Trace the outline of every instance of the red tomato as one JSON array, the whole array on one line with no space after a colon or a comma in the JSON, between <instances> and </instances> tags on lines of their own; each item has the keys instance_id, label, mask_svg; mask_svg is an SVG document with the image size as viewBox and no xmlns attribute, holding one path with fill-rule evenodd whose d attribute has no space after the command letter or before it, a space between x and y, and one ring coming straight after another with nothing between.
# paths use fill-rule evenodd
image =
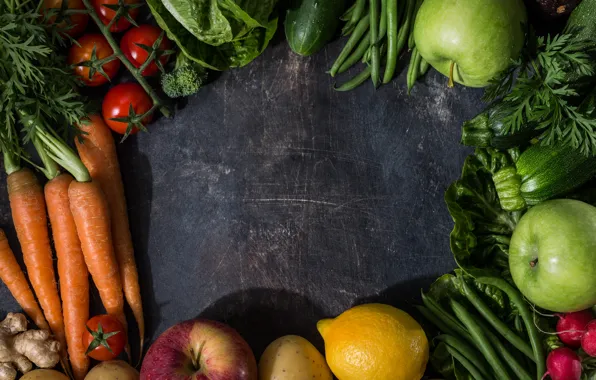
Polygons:
<instances>
[{"instance_id":1,"label":"red tomato","mask_svg":"<svg viewBox=\"0 0 596 380\"><path fill-rule=\"evenodd\" d=\"M79 37L85 30L89 20L89 15L85 13L75 14L69 16L69 21L63 20L58 25L59 28L69 28L64 32L72 37ZM56 9L61 9L63 0L43 0L43 10ZM67 5L68 9L82 10L86 8L81 0L68 0ZM53 16L48 19L49 23L54 23L57 17L58 16Z\"/></svg>"},{"instance_id":2,"label":"red tomato","mask_svg":"<svg viewBox=\"0 0 596 380\"><path fill-rule=\"evenodd\" d=\"M127 334L121 322L113 316L107 315L101 315L91 318L86 325L88 330L84 333L82 338L84 347L87 347L87 355L95 360L104 361L112 360L119 356L122 352L127 342Z\"/></svg>"},{"instance_id":3,"label":"red tomato","mask_svg":"<svg viewBox=\"0 0 596 380\"><path fill-rule=\"evenodd\" d=\"M74 65L91 60L93 49L95 46L96 59L102 59L107 57L113 55L113 50L103 35L99 34L87 34L78 39L78 44L73 44L69 50L68 61L69 65ZM89 79L89 67L83 66L74 66L74 71L76 75L80 77L87 86L99 86L108 82L108 79L96 71L93 76ZM120 59L115 59L101 66L105 72L112 80L117 73L120 67Z\"/></svg>"},{"instance_id":4,"label":"red tomato","mask_svg":"<svg viewBox=\"0 0 596 380\"><path fill-rule=\"evenodd\" d=\"M156 26L148 25L141 25L138 27L134 27L125 33L120 43L120 47L123 53L131 62L135 67L139 68L148 59L149 52L136 44L140 44L152 47L163 31ZM159 70L157 66L153 60L142 73L143 76L151 76L156 74ZM159 50L166 50L170 49L172 44L165 34L159 46ZM160 57L160 62L164 65L170 56L165 55Z\"/></svg>"},{"instance_id":5,"label":"red tomato","mask_svg":"<svg viewBox=\"0 0 596 380\"><path fill-rule=\"evenodd\" d=\"M115 16L117 12L103 5L105 4L117 6L119 4L119 0L92 0L92 4L96 12L104 25L108 25ZM120 17L116 23L111 26L110 31L115 33L124 31L128 29L132 24L124 17ZM139 13L139 8L129 9L129 14L135 21ZM140 0L124 0L124 3L128 5L132 4L136 4L140 3Z\"/></svg>"},{"instance_id":6,"label":"red tomato","mask_svg":"<svg viewBox=\"0 0 596 380\"><path fill-rule=\"evenodd\" d=\"M111 88L104 98L102 106L102 114L105 122L115 132L121 134L125 134L128 127L128 123L110 120L114 118L121 118L129 116L129 110L131 104L136 115L141 115L150 110L153 106L153 102L151 98L139 84L135 83L122 83ZM142 120L142 124L146 125L152 121L152 114ZM138 128L132 128L131 134L138 133Z\"/></svg>"}]
</instances>

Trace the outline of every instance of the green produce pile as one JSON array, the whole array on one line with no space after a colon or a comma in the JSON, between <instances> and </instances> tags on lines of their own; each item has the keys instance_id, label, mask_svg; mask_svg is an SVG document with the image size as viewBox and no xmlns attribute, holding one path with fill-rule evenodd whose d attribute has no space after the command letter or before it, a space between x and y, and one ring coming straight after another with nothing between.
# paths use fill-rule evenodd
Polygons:
<instances>
[{"instance_id":1,"label":"green produce pile","mask_svg":"<svg viewBox=\"0 0 596 380\"><path fill-rule=\"evenodd\" d=\"M438 279L423 296L423 305L418 310L440 332L435 336L430 362L446 379L540 379L547 374L553 379L591 379L595 376L590 339L585 325L568 329L578 335L575 343L570 341L556 320L554 312L561 318L584 313L590 321L594 316L584 308L596 304L595 260L596 198L595 186L596 158L594 154L596 126L596 64L594 58L596 39L596 0L584 0L573 13L565 30L554 37L539 37L529 34L520 59L486 89L485 98L492 102L486 110L462 126L462 143L476 148L464 163L461 177L446 190L445 200L455 224L450 236L450 246L459 269Z\"/></svg>"},{"instance_id":2,"label":"green produce pile","mask_svg":"<svg viewBox=\"0 0 596 380\"><path fill-rule=\"evenodd\" d=\"M356 76L336 88L337 91L346 91L354 89L369 79L371 79L375 87L392 81L396 73L398 59L405 47L412 51L408 74L408 91L411 90L416 80L427 72L430 66L419 54L414 43L413 27L417 12L423 0L409 0L405 1L389 0L357 0L345 13L341 18L346 22L342 30L342 35L350 37L345 46L329 71L332 77L345 72L362 60L365 65L364 69Z\"/></svg>"}]
</instances>

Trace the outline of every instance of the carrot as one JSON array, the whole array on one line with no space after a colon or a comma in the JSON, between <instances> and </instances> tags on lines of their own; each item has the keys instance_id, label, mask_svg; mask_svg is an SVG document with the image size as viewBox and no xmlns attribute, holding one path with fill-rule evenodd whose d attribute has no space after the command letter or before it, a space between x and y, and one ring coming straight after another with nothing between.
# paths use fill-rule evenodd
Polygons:
<instances>
[{"instance_id":1,"label":"carrot","mask_svg":"<svg viewBox=\"0 0 596 380\"><path fill-rule=\"evenodd\" d=\"M82 141L75 141L79 155L94 181L98 182L107 199L110 213L111 226L114 248L119 267L121 280L125 297L132 310L139 328L141 355L143 351L145 328L142 302L137 269L131 235L123 184L114 139L110 130L99 115L91 115L89 124L80 127L83 132Z\"/></svg>"},{"instance_id":2,"label":"carrot","mask_svg":"<svg viewBox=\"0 0 596 380\"><path fill-rule=\"evenodd\" d=\"M4 231L0 228L0 278L6 285L13 296L26 313L40 329L45 329L49 330L49 326L38 303L37 302L27 280L10 247Z\"/></svg>"},{"instance_id":3,"label":"carrot","mask_svg":"<svg viewBox=\"0 0 596 380\"><path fill-rule=\"evenodd\" d=\"M81 182L73 181L69 186L68 193L71 210L87 267L95 283L107 313L119 319L127 327L124 311L124 302L118 266L114 251L110 227L110 220L109 211L106 199L99 185L94 182Z\"/></svg>"},{"instance_id":4,"label":"carrot","mask_svg":"<svg viewBox=\"0 0 596 380\"><path fill-rule=\"evenodd\" d=\"M70 208L68 193L69 186L74 179L70 174L61 174L48 182L45 186L45 196L49 217L52 227L54 243L58 259L58 273L61 286L60 290L63 306L64 319L67 347L73 374L76 380L83 380L89 370L89 359L86 354L87 347L84 346L82 338L86 330L86 323L89 318L89 288L88 271L85 262L75 224Z\"/></svg>"},{"instance_id":5,"label":"carrot","mask_svg":"<svg viewBox=\"0 0 596 380\"><path fill-rule=\"evenodd\" d=\"M49 237L46 208L43 191L34 173L28 169L24 168L9 175L7 180L9 197L13 220L22 251L29 278L51 330L63 347L66 347L61 304L55 277L53 260Z\"/></svg>"}]
</instances>

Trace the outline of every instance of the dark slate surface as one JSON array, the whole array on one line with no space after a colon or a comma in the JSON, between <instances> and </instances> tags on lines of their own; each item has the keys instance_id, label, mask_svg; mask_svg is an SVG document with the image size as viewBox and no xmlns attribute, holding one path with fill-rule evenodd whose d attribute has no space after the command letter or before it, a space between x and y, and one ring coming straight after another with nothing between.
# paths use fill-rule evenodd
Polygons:
<instances>
[{"instance_id":1,"label":"dark slate surface","mask_svg":"<svg viewBox=\"0 0 596 380\"><path fill-rule=\"evenodd\" d=\"M189 101L174 119L162 119L150 127L151 133L132 138L118 146L144 297L149 339L153 340L170 325L199 315L228 322L246 337L258 357L266 345L281 334L298 333L321 345L314 323L320 318L337 315L354 304L371 301L387 302L409 310L418 299L419 289L455 266L447 243L452 224L443 201L444 189L458 177L467 150L458 144L460 124L481 109L480 91L462 88L446 89L446 80L432 71L409 98L405 91L405 72L390 85L376 91L368 84L350 93L334 93L332 79L325 73L342 44L337 42L313 58L300 58L292 54L285 43L278 43L246 68L227 72ZM2 174L0 178L0 226L8 231L13 248L18 251ZM4 286L0 286L0 313L19 309Z\"/></svg>"}]
</instances>

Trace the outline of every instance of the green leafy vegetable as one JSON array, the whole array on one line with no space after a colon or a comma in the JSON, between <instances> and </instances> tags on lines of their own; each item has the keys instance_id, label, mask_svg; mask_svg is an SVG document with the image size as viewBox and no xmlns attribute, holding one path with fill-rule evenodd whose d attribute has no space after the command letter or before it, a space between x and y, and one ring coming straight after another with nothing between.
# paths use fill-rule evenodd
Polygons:
<instances>
[{"instance_id":1,"label":"green leafy vegetable","mask_svg":"<svg viewBox=\"0 0 596 380\"><path fill-rule=\"evenodd\" d=\"M159 26L166 31L169 38L176 42L179 47L187 57L207 68L221 71L233 67L241 67L248 64L262 53L277 30L278 20L273 16L276 0L166 0L148 0L147 2Z\"/></svg>"},{"instance_id":2,"label":"green leafy vegetable","mask_svg":"<svg viewBox=\"0 0 596 380\"><path fill-rule=\"evenodd\" d=\"M455 224L450 236L450 245L456 261L461 268L471 274L480 269L484 269L507 276L508 272L508 250L511 235L521 216L521 212L508 212L502 209L493 180L493 174L502 168L512 165L516 158L518 153L514 151L506 153L491 149L478 148L475 153L467 158L464 164L461 178L452 184L445 193L445 200Z\"/></svg>"}]
</instances>

